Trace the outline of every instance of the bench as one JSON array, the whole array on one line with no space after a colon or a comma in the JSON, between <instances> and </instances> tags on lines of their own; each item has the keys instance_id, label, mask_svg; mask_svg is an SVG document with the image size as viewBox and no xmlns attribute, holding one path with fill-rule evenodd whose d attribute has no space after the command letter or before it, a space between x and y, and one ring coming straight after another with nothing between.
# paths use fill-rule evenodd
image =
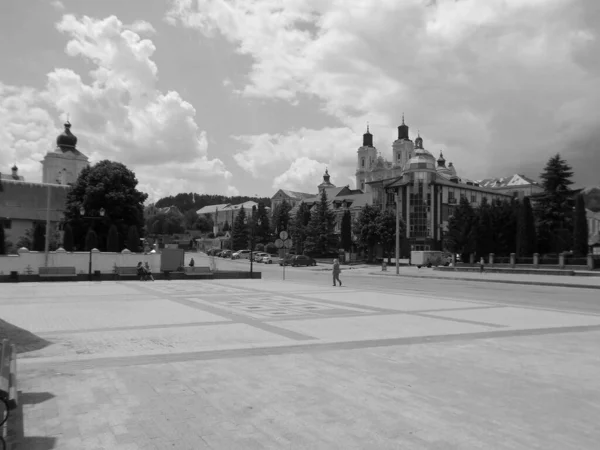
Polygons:
<instances>
[{"instance_id":1,"label":"bench","mask_svg":"<svg viewBox=\"0 0 600 450\"><path fill-rule=\"evenodd\" d=\"M7 448L6 439L8 435L8 421L10 412L17 408L18 404L17 377L16 379L17 371L16 363L17 361L17 354L15 344L9 344L9 340L5 339L2 342L0 358L0 400L4 405L5 412L0 423L1 430L0 439L4 449Z\"/></svg>"},{"instance_id":2,"label":"bench","mask_svg":"<svg viewBox=\"0 0 600 450\"><path fill-rule=\"evenodd\" d=\"M184 267L184 274L187 275L205 274L209 274L211 271L210 272L210 267L206 266L195 266L191 267Z\"/></svg>"},{"instance_id":3,"label":"bench","mask_svg":"<svg viewBox=\"0 0 600 450\"><path fill-rule=\"evenodd\" d=\"M39 277L76 277L76 267L39 267Z\"/></svg>"},{"instance_id":4,"label":"bench","mask_svg":"<svg viewBox=\"0 0 600 450\"><path fill-rule=\"evenodd\" d=\"M117 270L117 275L120 277L138 277L138 268L135 266L131 267L118 267Z\"/></svg>"}]
</instances>

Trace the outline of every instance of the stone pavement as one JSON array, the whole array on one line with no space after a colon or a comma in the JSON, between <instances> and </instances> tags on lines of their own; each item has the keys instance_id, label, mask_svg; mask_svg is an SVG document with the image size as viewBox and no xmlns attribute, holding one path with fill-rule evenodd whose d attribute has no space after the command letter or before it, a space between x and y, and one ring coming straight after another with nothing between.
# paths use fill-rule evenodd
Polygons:
<instances>
[{"instance_id":1,"label":"stone pavement","mask_svg":"<svg viewBox=\"0 0 600 450\"><path fill-rule=\"evenodd\" d=\"M306 449L596 449L600 435L597 425L600 409L599 353L600 315L502 305L489 300L465 300L447 293L392 293L388 291L325 287L313 284L259 280L225 280L221 281L187 281L8 284L0 291L0 318L51 343L43 348L24 349L19 356L19 383L22 405L16 418L20 449Z\"/></svg>"}]
</instances>

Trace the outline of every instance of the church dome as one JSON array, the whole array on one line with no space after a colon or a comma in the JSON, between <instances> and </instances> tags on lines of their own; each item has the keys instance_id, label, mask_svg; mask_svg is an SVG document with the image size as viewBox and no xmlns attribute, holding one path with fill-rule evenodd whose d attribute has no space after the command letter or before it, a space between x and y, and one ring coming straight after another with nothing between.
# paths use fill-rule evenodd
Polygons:
<instances>
[{"instance_id":1,"label":"church dome","mask_svg":"<svg viewBox=\"0 0 600 450\"><path fill-rule=\"evenodd\" d=\"M417 153L408 161L405 167L405 170L411 170L411 171L424 169L429 170L435 170L435 160L430 153L429 155L422 153Z\"/></svg>"},{"instance_id":2,"label":"church dome","mask_svg":"<svg viewBox=\"0 0 600 450\"><path fill-rule=\"evenodd\" d=\"M77 137L70 132L71 124L67 121L64 125L65 129L57 138L56 142L58 147L62 150L66 150L75 149L77 142Z\"/></svg>"}]
</instances>

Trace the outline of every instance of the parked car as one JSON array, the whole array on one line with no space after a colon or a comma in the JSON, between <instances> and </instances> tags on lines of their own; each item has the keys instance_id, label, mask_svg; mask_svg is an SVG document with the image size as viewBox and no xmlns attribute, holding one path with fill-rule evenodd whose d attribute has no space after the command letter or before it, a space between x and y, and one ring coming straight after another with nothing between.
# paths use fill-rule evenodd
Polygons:
<instances>
[{"instance_id":1,"label":"parked car","mask_svg":"<svg viewBox=\"0 0 600 450\"><path fill-rule=\"evenodd\" d=\"M250 257L250 250L239 250L232 254L232 259L249 259Z\"/></svg>"},{"instance_id":2,"label":"parked car","mask_svg":"<svg viewBox=\"0 0 600 450\"><path fill-rule=\"evenodd\" d=\"M220 255L223 258L230 258L232 254L232 251L230 250L223 250Z\"/></svg>"},{"instance_id":3,"label":"parked car","mask_svg":"<svg viewBox=\"0 0 600 450\"><path fill-rule=\"evenodd\" d=\"M268 256L268 253L262 252L254 252L252 256L254 262L261 262L263 257L266 256Z\"/></svg>"},{"instance_id":4,"label":"parked car","mask_svg":"<svg viewBox=\"0 0 600 450\"><path fill-rule=\"evenodd\" d=\"M286 265L290 265L294 267L299 266L316 266L316 261L312 258L308 256L304 255L288 255L279 261L280 266Z\"/></svg>"},{"instance_id":5,"label":"parked car","mask_svg":"<svg viewBox=\"0 0 600 450\"><path fill-rule=\"evenodd\" d=\"M267 253L267 255L263 257L261 262L267 264L272 264L274 259L278 259L278 255L268 255Z\"/></svg>"}]
</instances>

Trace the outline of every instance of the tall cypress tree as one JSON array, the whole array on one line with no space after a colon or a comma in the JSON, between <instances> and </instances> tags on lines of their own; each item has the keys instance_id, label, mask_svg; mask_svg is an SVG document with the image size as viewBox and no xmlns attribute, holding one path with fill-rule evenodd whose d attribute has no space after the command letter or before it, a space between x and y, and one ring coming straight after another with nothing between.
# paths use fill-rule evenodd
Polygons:
<instances>
[{"instance_id":1,"label":"tall cypress tree","mask_svg":"<svg viewBox=\"0 0 600 450\"><path fill-rule=\"evenodd\" d=\"M95 248L97 248L97 236L96 232L92 229L90 227L87 232L85 242L85 247L86 251L89 251Z\"/></svg>"},{"instance_id":2,"label":"tall cypress tree","mask_svg":"<svg viewBox=\"0 0 600 450\"><path fill-rule=\"evenodd\" d=\"M137 227L135 225L131 225L128 230L127 247L131 252L135 253L139 252L140 239Z\"/></svg>"},{"instance_id":3,"label":"tall cypress tree","mask_svg":"<svg viewBox=\"0 0 600 450\"><path fill-rule=\"evenodd\" d=\"M309 254L318 255L325 255L330 253L337 252L337 248L339 244L338 238L335 234L335 214L330 210L325 189L321 194L321 199L314 207L312 212L310 221L306 229L305 251Z\"/></svg>"},{"instance_id":4,"label":"tall cypress tree","mask_svg":"<svg viewBox=\"0 0 600 450\"><path fill-rule=\"evenodd\" d=\"M45 238L46 240L45 231L45 226L40 223L36 223L34 227L33 238L33 251L45 251Z\"/></svg>"},{"instance_id":5,"label":"tall cypress tree","mask_svg":"<svg viewBox=\"0 0 600 450\"><path fill-rule=\"evenodd\" d=\"M3 223L0 222L0 255L2 255L6 254L6 250L5 233L4 227Z\"/></svg>"},{"instance_id":6,"label":"tall cypress tree","mask_svg":"<svg viewBox=\"0 0 600 450\"><path fill-rule=\"evenodd\" d=\"M537 240L535 221L532 209L530 199L526 196L520 204L517 222L516 251L517 256L526 257L531 257L536 250Z\"/></svg>"},{"instance_id":7,"label":"tall cypress tree","mask_svg":"<svg viewBox=\"0 0 600 450\"><path fill-rule=\"evenodd\" d=\"M341 224L341 247L347 252L351 250L352 244L352 217L350 212L347 208L342 217Z\"/></svg>"},{"instance_id":8,"label":"tall cypress tree","mask_svg":"<svg viewBox=\"0 0 600 450\"><path fill-rule=\"evenodd\" d=\"M234 251L242 250L247 248L249 239L248 232L248 228L246 222L246 214L244 208L242 207L239 212L234 219L232 235L232 243Z\"/></svg>"},{"instance_id":9,"label":"tall cypress tree","mask_svg":"<svg viewBox=\"0 0 600 450\"><path fill-rule=\"evenodd\" d=\"M477 210L476 215L477 215L476 226L476 252L478 257L483 257L487 258L490 253L494 252L494 233L492 215L492 205L484 198Z\"/></svg>"},{"instance_id":10,"label":"tall cypress tree","mask_svg":"<svg viewBox=\"0 0 600 450\"><path fill-rule=\"evenodd\" d=\"M68 252L73 252L75 247L74 243L74 239L73 230L70 224L67 223L64 228L63 241L63 248Z\"/></svg>"},{"instance_id":11,"label":"tall cypress tree","mask_svg":"<svg viewBox=\"0 0 600 450\"><path fill-rule=\"evenodd\" d=\"M589 250L588 241L588 232L589 234L586 212L584 196L580 194L576 198L573 219L573 252L577 255L582 256L587 254Z\"/></svg>"},{"instance_id":12,"label":"tall cypress tree","mask_svg":"<svg viewBox=\"0 0 600 450\"><path fill-rule=\"evenodd\" d=\"M107 244L107 251L110 252L119 252L119 236L117 227L113 224L110 228L108 233Z\"/></svg>"},{"instance_id":13,"label":"tall cypress tree","mask_svg":"<svg viewBox=\"0 0 600 450\"><path fill-rule=\"evenodd\" d=\"M565 250L569 245L568 238L572 225L572 211L570 186L572 183L571 178L573 174L571 167L558 154L548 160L544 170L540 176L544 190L542 194L536 196L536 213L539 225L539 244L543 252L559 252Z\"/></svg>"}]
</instances>

